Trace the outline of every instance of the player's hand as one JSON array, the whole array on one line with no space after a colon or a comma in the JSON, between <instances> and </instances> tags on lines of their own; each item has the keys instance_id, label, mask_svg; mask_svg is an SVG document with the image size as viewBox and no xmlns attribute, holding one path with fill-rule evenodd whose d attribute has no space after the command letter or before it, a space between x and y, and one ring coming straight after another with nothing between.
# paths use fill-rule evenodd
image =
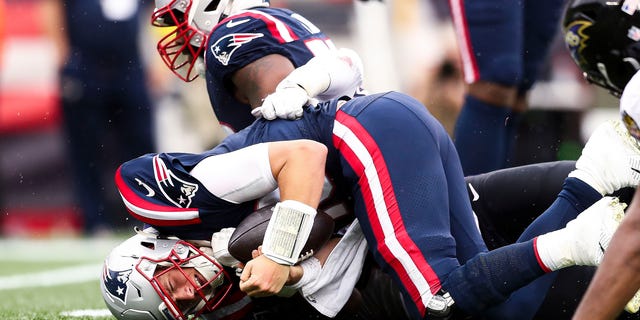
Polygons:
<instances>
[{"instance_id":1,"label":"player's hand","mask_svg":"<svg viewBox=\"0 0 640 320\"><path fill-rule=\"evenodd\" d=\"M252 251L252 259L254 259L261 255L262 255L262 246L259 246L257 249L253 250Z\"/></svg>"},{"instance_id":2,"label":"player's hand","mask_svg":"<svg viewBox=\"0 0 640 320\"><path fill-rule=\"evenodd\" d=\"M303 112L303 108L308 102L310 98L305 90L296 84L292 83L279 86L274 93L267 96L260 107L258 107L252 110L251 114L257 117L262 117L268 120L272 120L278 118L293 120L302 117Z\"/></svg>"},{"instance_id":3,"label":"player's hand","mask_svg":"<svg viewBox=\"0 0 640 320\"><path fill-rule=\"evenodd\" d=\"M263 255L261 255L247 263L240 277L240 289L244 292L253 297L264 297L274 295L279 293L289 278L290 266L286 265L282 265L275 262Z\"/></svg>"},{"instance_id":4,"label":"player's hand","mask_svg":"<svg viewBox=\"0 0 640 320\"><path fill-rule=\"evenodd\" d=\"M211 241L211 245L213 252L213 256L218 262L224 266L229 267L236 268L241 266L241 262L236 259L229 253L228 248L229 239L235 230L235 228L222 228L219 232L213 233Z\"/></svg>"}]
</instances>

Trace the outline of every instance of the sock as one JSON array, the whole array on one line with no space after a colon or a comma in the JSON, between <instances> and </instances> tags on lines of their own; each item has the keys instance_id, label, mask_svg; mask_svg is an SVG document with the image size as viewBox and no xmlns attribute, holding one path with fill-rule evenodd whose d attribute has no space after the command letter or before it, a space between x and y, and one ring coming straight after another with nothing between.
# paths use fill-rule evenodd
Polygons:
<instances>
[{"instance_id":1,"label":"sock","mask_svg":"<svg viewBox=\"0 0 640 320\"><path fill-rule=\"evenodd\" d=\"M457 305L463 310L473 315L477 314L489 307L501 302L508 298L513 291L527 284L545 273L538 263L533 246L533 240L509 245L484 253L479 254L451 272L442 285L443 289L450 293Z\"/></svg>"},{"instance_id":2,"label":"sock","mask_svg":"<svg viewBox=\"0 0 640 320\"><path fill-rule=\"evenodd\" d=\"M576 178L566 178L563 184L563 188L556 199L548 209L531 223L520 236L517 241L520 242L530 240L539 235L554 231L565 227L568 222L576 218L580 213L588 208L602 197L599 192L594 189L584 182Z\"/></svg>"},{"instance_id":3,"label":"sock","mask_svg":"<svg viewBox=\"0 0 640 320\"><path fill-rule=\"evenodd\" d=\"M562 229L539 236L533 239L536 252L540 262L540 266L547 272L555 271L575 264L572 253L571 248L567 243L571 236L563 229Z\"/></svg>"},{"instance_id":4,"label":"sock","mask_svg":"<svg viewBox=\"0 0 640 320\"><path fill-rule=\"evenodd\" d=\"M467 96L463 107L455 125L454 134L455 145L460 158L465 176L487 172L502 168L507 157L506 151L508 130L505 122L510 112L509 108L494 106L480 101L470 96Z\"/></svg>"},{"instance_id":5,"label":"sock","mask_svg":"<svg viewBox=\"0 0 640 320\"><path fill-rule=\"evenodd\" d=\"M518 136L518 132L523 115L523 112L510 111L506 124L505 151L505 157L503 165L504 169L505 168L513 166L514 162L514 158L516 154L516 148L517 144L516 141Z\"/></svg>"}]
</instances>

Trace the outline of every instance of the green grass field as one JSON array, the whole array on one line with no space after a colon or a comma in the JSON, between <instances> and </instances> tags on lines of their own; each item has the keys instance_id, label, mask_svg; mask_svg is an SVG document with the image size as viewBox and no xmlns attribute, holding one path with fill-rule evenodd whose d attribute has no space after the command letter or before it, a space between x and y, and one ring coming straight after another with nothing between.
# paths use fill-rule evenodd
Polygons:
<instances>
[{"instance_id":1,"label":"green grass field","mask_svg":"<svg viewBox=\"0 0 640 320\"><path fill-rule=\"evenodd\" d=\"M101 270L102 261L109 251L123 239L115 237L111 239L0 239L0 319L41 319L45 320L62 319L115 319L109 315L100 293L98 280Z\"/></svg>"}]
</instances>

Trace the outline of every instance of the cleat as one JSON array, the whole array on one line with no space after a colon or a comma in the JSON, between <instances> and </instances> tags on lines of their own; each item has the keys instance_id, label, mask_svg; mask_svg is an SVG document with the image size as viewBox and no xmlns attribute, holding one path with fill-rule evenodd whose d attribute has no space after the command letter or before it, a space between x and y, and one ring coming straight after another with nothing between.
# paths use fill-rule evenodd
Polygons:
<instances>
[{"instance_id":1,"label":"cleat","mask_svg":"<svg viewBox=\"0 0 640 320\"><path fill-rule=\"evenodd\" d=\"M575 219L571 221L567 224L566 228L574 239L570 250L573 262L577 265L584 265L595 266L599 265L614 233L624 217L624 210L627 204L619 202L618 198L614 197L605 197L600 200L584 211Z\"/></svg>"},{"instance_id":2,"label":"cleat","mask_svg":"<svg viewBox=\"0 0 640 320\"><path fill-rule=\"evenodd\" d=\"M622 203L615 197L604 197L581 213L573 220L567 223L566 227L537 237L537 246L542 262L546 268L552 271L575 265L595 266L599 265L614 233L623 219L626 204Z\"/></svg>"},{"instance_id":3,"label":"cleat","mask_svg":"<svg viewBox=\"0 0 640 320\"><path fill-rule=\"evenodd\" d=\"M636 187L640 182L640 143L631 136L621 120L612 120L604 123L597 128L591 136L583 149L582 154L576 163L576 169L570 173L568 177L576 177L589 185L603 195L611 194L615 191L625 187Z\"/></svg>"},{"instance_id":4,"label":"cleat","mask_svg":"<svg viewBox=\"0 0 640 320\"><path fill-rule=\"evenodd\" d=\"M639 311L640 307L640 291L637 291L633 297L626 305L624 309L626 312L631 313L636 313Z\"/></svg>"},{"instance_id":5,"label":"cleat","mask_svg":"<svg viewBox=\"0 0 640 320\"><path fill-rule=\"evenodd\" d=\"M454 300L449 293L441 289L439 292L432 297L426 306L428 318L433 319L449 319L451 315L454 304Z\"/></svg>"}]
</instances>

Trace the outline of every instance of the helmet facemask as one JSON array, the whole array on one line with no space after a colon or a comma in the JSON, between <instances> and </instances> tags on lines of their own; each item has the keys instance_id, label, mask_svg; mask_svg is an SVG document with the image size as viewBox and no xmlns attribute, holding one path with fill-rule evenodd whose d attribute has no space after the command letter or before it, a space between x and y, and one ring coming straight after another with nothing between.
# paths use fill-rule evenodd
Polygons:
<instances>
[{"instance_id":1,"label":"helmet facemask","mask_svg":"<svg viewBox=\"0 0 640 320\"><path fill-rule=\"evenodd\" d=\"M253 7L269 7L269 0L242 0L238 1L228 0L156 0L156 9L152 16L152 25L160 27L176 27L173 31L166 35L158 42L157 49L165 64L182 80L188 82L192 81L204 71L204 49L207 43L209 35L217 24L228 16Z\"/></svg>"},{"instance_id":2,"label":"helmet facemask","mask_svg":"<svg viewBox=\"0 0 640 320\"><path fill-rule=\"evenodd\" d=\"M177 319L186 319L191 316L196 317L204 313L211 312L217 308L231 289L231 281L225 270L211 257L207 255L189 243L182 241L178 241L171 250L170 254L166 258L157 259L142 257L135 268L150 283L173 317ZM171 297L170 288L166 288L160 280L164 274L165 275L174 270L182 274L194 290L194 299L189 301L176 301ZM195 279L190 276L185 272L185 268L193 268L197 271Z\"/></svg>"},{"instance_id":3,"label":"helmet facemask","mask_svg":"<svg viewBox=\"0 0 640 320\"><path fill-rule=\"evenodd\" d=\"M192 81L199 76L198 69L198 65L203 63L203 51L206 44L208 33L198 29L190 24L189 14L191 11L193 3L191 0L172 0L167 4L163 4L167 1L156 0L156 6L162 6L157 8L152 15L151 22L153 26L160 27L174 27L174 29L159 40L157 45L157 49L163 61L169 68L175 74L184 81L188 82Z\"/></svg>"},{"instance_id":4,"label":"helmet facemask","mask_svg":"<svg viewBox=\"0 0 640 320\"><path fill-rule=\"evenodd\" d=\"M157 49L163 61L171 71L184 81L191 82L199 76L198 65L202 63L204 59L203 55L204 45L206 42L207 36L201 32L189 26L185 22L182 26L178 26L171 32L162 38L157 45Z\"/></svg>"}]
</instances>

